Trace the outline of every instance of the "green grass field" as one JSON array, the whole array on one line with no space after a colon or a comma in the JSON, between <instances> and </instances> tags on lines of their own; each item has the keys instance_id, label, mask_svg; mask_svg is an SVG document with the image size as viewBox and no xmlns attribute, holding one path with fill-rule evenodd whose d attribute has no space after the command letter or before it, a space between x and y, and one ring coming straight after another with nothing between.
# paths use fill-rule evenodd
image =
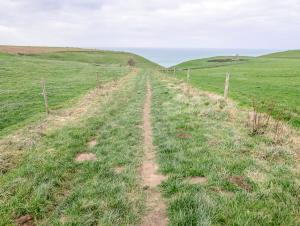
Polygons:
<instances>
[{"instance_id":1,"label":"green grass field","mask_svg":"<svg viewBox=\"0 0 300 226\"><path fill-rule=\"evenodd\" d=\"M111 52L73 51L62 52L54 48L49 52L43 47L44 53L0 54L0 100L1 106L0 131L0 225L46 225L141 225L147 215L157 213L150 223L168 222L168 225L281 225L292 226L300 224L300 182L299 159L300 137L299 132L288 125L277 126L277 122L271 119L263 134L251 134L252 127L249 123L249 98L253 94L259 100L268 99L282 102L287 114L293 113L290 121L295 127L299 118L298 77L299 66L297 60L264 56L259 58L242 57L228 60L228 57L219 57L184 63L179 68L193 67L189 85L184 80L186 71L179 72L175 78L159 72L160 67L143 58L131 54ZM230 101L226 104L223 98L203 91L222 93L225 72L232 72L231 97L240 103L242 107ZM51 111L49 116L45 115L40 83L42 76L46 79ZM128 58L133 58L137 67L127 67ZM99 73L101 86L97 86L97 73ZM12 51L21 51L14 47Z\"/></svg>"},{"instance_id":2,"label":"green grass field","mask_svg":"<svg viewBox=\"0 0 300 226\"><path fill-rule=\"evenodd\" d=\"M62 61L83 62L93 64L95 64L99 66L103 65L120 66L127 66L128 59L133 58L136 63L136 67L155 67L159 68L160 66L144 58L134 54L124 52L102 51L69 51L67 52L56 52L40 54L32 54L31 56L35 57L39 59L49 59Z\"/></svg>"},{"instance_id":3,"label":"green grass field","mask_svg":"<svg viewBox=\"0 0 300 226\"><path fill-rule=\"evenodd\" d=\"M264 57L271 58L284 58L299 59L300 57L300 50L289 50L291 51L278 52L266 55L262 56Z\"/></svg>"},{"instance_id":4,"label":"green grass field","mask_svg":"<svg viewBox=\"0 0 300 226\"><path fill-rule=\"evenodd\" d=\"M43 116L44 108L41 86L41 80L44 78L46 82L46 88L48 93L49 105L50 109L53 110L64 106L68 106L78 98L83 95L89 90L95 87L100 83L105 83L112 80L117 79L129 73L130 69L126 66L129 58L133 58L138 66L143 67L158 67L155 64L143 58L132 54L106 51L99 51L87 52L63 52L23 55L16 55L0 53L0 59L1 63L0 70L0 135L1 136ZM99 76L99 83L97 80L97 73Z\"/></svg>"},{"instance_id":5,"label":"green grass field","mask_svg":"<svg viewBox=\"0 0 300 226\"><path fill-rule=\"evenodd\" d=\"M193 60L181 63L175 66L180 69L182 68L186 69L188 68L193 69L212 68L225 66L230 65L234 65L243 63L247 63L248 61L252 59L252 57L234 57L218 56L214 57L195 60Z\"/></svg>"},{"instance_id":6,"label":"green grass field","mask_svg":"<svg viewBox=\"0 0 300 226\"><path fill-rule=\"evenodd\" d=\"M158 157L162 172L170 177L162 185L162 192L169 201L169 215L172 225L299 225L299 171L293 169L298 166L290 152L288 145L272 144L272 138L265 136L249 136L249 128L245 127L247 117L244 113L240 113L236 116L231 115L230 107L222 108L222 102L210 99L207 95L183 90L181 82L168 80L163 83L159 77L153 77L154 94L153 107L154 123L153 121L155 143ZM191 182L194 177L197 183Z\"/></svg>"},{"instance_id":7,"label":"green grass field","mask_svg":"<svg viewBox=\"0 0 300 226\"><path fill-rule=\"evenodd\" d=\"M123 225L136 224L141 218L143 211L143 200L142 189L139 185L137 170L141 160L142 133L138 126L141 122L141 113L144 99L145 87L145 82L143 78L136 77L128 83L123 84L121 89L114 93L100 98L93 116L78 119L76 123L57 130L44 136L38 145L24 156L19 167L0 177L0 225L11 225L17 217L29 213L35 216L37 225L61 225L65 224L72 225ZM94 162L78 163L73 160L76 155L85 151L89 151L97 156L98 160ZM88 147L87 142L95 138L98 144L93 147ZM115 172L117 167L123 167L122 173Z\"/></svg>"},{"instance_id":8,"label":"green grass field","mask_svg":"<svg viewBox=\"0 0 300 226\"><path fill-rule=\"evenodd\" d=\"M266 56L254 58L239 58L243 61L236 61L233 57L233 61L225 62L207 62L212 59L204 59L187 62L175 66L180 69L192 68L196 68L191 71L190 82L194 86L207 91L223 94L224 88L225 75L228 71L231 75L230 84L230 98L237 101L243 106L252 106L253 101L260 103L264 102L261 109L265 111L268 105L275 105L273 112L273 116L286 120L294 126L300 128L300 94L299 90L300 82L300 63L296 56L300 51L294 51L290 52L273 54ZM186 79L186 71L177 73L177 78Z\"/></svg>"}]
</instances>

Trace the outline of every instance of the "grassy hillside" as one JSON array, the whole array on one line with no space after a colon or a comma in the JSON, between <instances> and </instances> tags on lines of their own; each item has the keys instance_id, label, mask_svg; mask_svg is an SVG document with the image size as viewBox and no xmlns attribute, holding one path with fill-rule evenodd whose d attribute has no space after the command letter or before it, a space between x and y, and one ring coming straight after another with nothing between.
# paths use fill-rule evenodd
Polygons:
<instances>
[{"instance_id":1,"label":"grassy hillside","mask_svg":"<svg viewBox=\"0 0 300 226\"><path fill-rule=\"evenodd\" d=\"M140 56L130 53L123 52L107 51L71 51L67 52L59 52L31 55L34 57L41 59L48 59L64 61L84 62L88 63L99 64L98 66L104 65L108 65L127 66L129 58L132 58L135 62L137 67L160 67L160 66Z\"/></svg>"},{"instance_id":2,"label":"grassy hillside","mask_svg":"<svg viewBox=\"0 0 300 226\"><path fill-rule=\"evenodd\" d=\"M41 128L36 132L31 130L35 144L31 149L12 149L22 137L31 138L27 133L22 133L8 141L9 152L16 161L0 175L0 226L15 225L22 220L28 219L25 225L152 225L142 223L143 217L155 209L160 217L161 210L166 210L170 225L283 225L290 226L299 225L299 170L295 156L298 146L290 142L292 134L280 132L280 136L275 138L273 129L266 135L251 136L246 125L247 113L231 104L224 106L221 98L217 100L209 95L189 87L179 81L160 76L157 71L137 70L138 76L127 76L104 88L106 92L94 97L95 105L80 117L51 131ZM159 167L158 172L164 176L161 184L157 183L156 166L149 163L146 153L149 148L149 143L155 147L154 156ZM141 166L146 163L146 169L155 172L147 177L141 175ZM162 194L160 198L149 201L148 197L158 193ZM92 158L77 160L84 154L90 154ZM144 117L146 106L151 106L148 117ZM0 158L5 164L7 160L0 150ZM146 130L149 139L145 139Z\"/></svg>"},{"instance_id":3,"label":"grassy hillside","mask_svg":"<svg viewBox=\"0 0 300 226\"><path fill-rule=\"evenodd\" d=\"M234 115L235 111L230 102L227 106L222 105L222 99L217 99L195 89L190 89L183 83L167 78L162 83L160 78L153 77L153 134L161 170L168 178L162 185L162 192L168 200L168 205L170 225L299 225L299 170L295 154L297 147L294 152L289 149L292 145L288 133L280 130L280 141L276 141L272 133L273 127L269 135L252 136L247 125L247 113L239 109Z\"/></svg>"},{"instance_id":4,"label":"grassy hillside","mask_svg":"<svg viewBox=\"0 0 300 226\"><path fill-rule=\"evenodd\" d=\"M120 83L116 91L108 90L105 95L99 95L92 113L85 115L81 118L77 119L67 126L45 134L34 148L27 152L23 150L15 153L14 158L21 154L25 155L16 168L0 176L0 225L13 225L19 217L28 214L34 217L35 225L136 225L141 217L144 208L142 190L139 184L139 177L137 171L142 153L141 143L142 139L141 129L137 127L142 121L141 117L144 98L144 76L131 76L131 80ZM73 159L85 150L94 154L98 160L92 161L78 162ZM95 140L96 145L87 144L91 140ZM117 171L121 167L121 172Z\"/></svg>"},{"instance_id":5,"label":"grassy hillside","mask_svg":"<svg viewBox=\"0 0 300 226\"><path fill-rule=\"evenodd\" d=\"M263 103L261 109L266 111L269 105L277 105L276 109L272 110L272 114L288 121L296 127L300 127L300 94L299 90L300 84L300 64L299 59L269 58L249 58L241 63L229 62L225 65L217 62L207 62L211 59L206 59L186 62L175 67L182 68L196 67L199 65L199 69L191 70L190 83L204 90L223 94L225 75L227 72L231 72L230 89L230 97L238 102L242 105L251 106L253 101ZM186 72L177 72L177 76L182 79L186 79Z\"/></svg>"},{"instance_id":6,"label":"grassy hillside","mask_svg":"<svg viewBox=\"0 0 300 226\"><path fill-rule=\"evenodd\" d=\"M157 65L141 57L132 54L106 51L91 51L53 52L56 48L50 48L50 52L44 53L47 49L42 49L42 53L29 54L26 48L22 47L18 51L23 54L17 54L0 53L0 94L0 136L5 134L43 115L44 109L43 98L41 94L41 80L45 78L49 102L50 109L56 109L61 107L70 105L72 101L86 93L90 89L96 87L99 82L104 83L118 78L127 74L131 70L127 65L129 58L133 58L137 67L157 67ZM97 81L97 73L99 76L99 81Z\"/></svg>"},{"instance_id":7,"label":"grassy hillside","mask_svg":"<svg viewBox=\"0 0 300 226\"><path fill-rule=\"evenodd\" d=\"M16 46L4 45L0 45L0 52L14 54L21 54L19 55L26 54L37 54L44 53L57 52L76 51L91 51L91 50L79 48L63 47L41 47L35 46L37 47L29 46Z\"/></svg>"},{"instance_id":8,"label":"grassy hillside","mask_svg":"<svg viewBox=\"0 0 300 226\"><path fill-rule=\"evenodd\" d=\"M197 59L185 62L179 63L181 64L176 65L176 68L189 68L194 69L203 68L216 67L228 65L233 65L248 62L253 57L243 57L223 56L218 56L216 57L207 58L201 59Z\"/></svg>"},{"instance_id":9,"label":"grassy hillside","mask_svg":"<svg viewBox=\"0 0 300 226\"><path fill-rule=\"evenodd\" d=\"M156 65L135 57L136 64L145 68L125 67L126 54L111 52L73 52L45 53L32 55L0 54L0 98L2 135L10 134L0 138L0 225L164 225L166 221L171 225L299 225L299 159L300 138L298 132L283 124L279 128L277 122L271 119L264 133L251 134L252 126L249 122L249 109L241 108L230 101L225 105L223 98L199 90L159 72ZM246 105L251 93L260 98L267 96L275 100L286 97L288 106L298 106L299 81L297 61L289 59L254 58L239 64L226 60L229 65L196 69L191 72L191 81L194 86L222 93L225 72L232 72L231 95ZM51 110L61 108L45 118L40 83L41 77L45 77ZM185 78L185 71L180 71L178 77ZM22 129L9 133L25 124ZM215 59L209 63L219 64ZM97 82L97 72L101 78ZM100 83L99 89L93 89ZM134 57L128 53L128 58Z\"/></svg>"},{"instance_id":10,"label":"grassy hillside","mask_svg":"<svg viewBox=\"0 0 300 226\"><path fill-rule=\"evenodd\" d=\"M275 58L295 58L300 59L300 50L289 50L291 51L278 52L262 56L262 57Z\"/></svg>"}]
</instances>

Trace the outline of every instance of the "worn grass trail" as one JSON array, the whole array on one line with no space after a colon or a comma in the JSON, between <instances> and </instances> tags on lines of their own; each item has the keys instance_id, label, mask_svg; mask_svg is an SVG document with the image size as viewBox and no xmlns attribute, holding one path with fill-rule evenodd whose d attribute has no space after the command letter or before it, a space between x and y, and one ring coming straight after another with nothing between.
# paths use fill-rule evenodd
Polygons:
<instances>
[{"instance_id":1,"label":"worn grass trail","mask_svg":"<svg viewBox=\"0 0 300 226\"><path fill-rule=\"evenodd\" d=\"M0 46L0 137L4 136L24 126L43 118L45 114L45 109L42 95L41 94L41 80L45 80L48 99L48 103L50 110L54 110L72 106L76 100L77 100L90 90L98 86L120 78L129 72L128 61L131 58L134 62L136 67L145 68L156 68L160 66L144 58L134 54L124 52L106 51L91 51L82 49L60 48L34 47Z\"/></svg>"},{"instance_id":2,"label":"worn grass trail","mask_svg":"<svg viewBox=\"0 0 300 226\"><path fill-rule=\"evenodd\" d=\"M42 59L36 57L8 55L0 53L0 59L1 63L0 70L0 137L8 134L31 123L41 119L45 116L45 109L41 92L41 80L45 79L48 98L48 103L50 110L56 110L71 106L88 91L100 84L102 85L106 83L122 77L130 71L125 67L99 67L92 63L63 61ZM98 80L96 76L97 72L100 75Z\"/></svg>"},{"instance_id":3,"label":"worn grass trail","mask_svg":"<svg viewBox=\"0 0 300 226\"><path fill-rule=\"evenodd\" d=\"M44 135L41 142L25 156L21 164L16 168L11 170L0 178L0 225L11 225L23 216L30 215L33 219L28 222L42 225L134 225L139 223L143 214L143 193L140 182L139 171L143 154L143 132L141 126L143 122L143 108L145 97L146 83L144 74L132 78L121 87L110 95L105 95L103 100L90 115L80 120ZM77 162L74 160L82 153L89 153L97 158L91 161Z\"/></svg>"},{"instance_id":4,"label":"worn grass trail","mask_svg":"<svg viewBox=\"0 0 300 226\"><path fill-rule=\"evenodd\" d=\"M148 209L145 215L142 220L141 225L146 226L162 226L167 225L168 222L166 210L166 206L160 193L158 187L165 178L163 175L159 174L158 169L159 168L156 162L155 153L153 145L152 137L151 114L152 90L151 85L147 79L147 92L144 107L143 119L144 141L144 152L145 157L141 169L141 176L143 179L144 188L147 189L146 194L146 205Z\"/></svg>"},{"instance_id":5,"label":"worn grass trail","mask_svg":"<svg viewBox=\"0 0 300 226\"><path fill-rule=\"evenodd\" d=\"M264 57L254 58L239 58L245 60L241 61L232 60L226 63L210 62L215 59L221 60L223 57L210 58L185 62L178 67L186 68L198 66L202 68L192 70L190 76L189 82L195 87L222 95L224 91L224 84L225 76L228 71L231 74L230 83L230 98L237 100L241 106L251 107L254 101L259 103L260 110L264 112L270 112L269 105L276 105L272 111L272 116L288 122L296 128L300 128L300 94L299 90L300 80L300 70L299 57L292 58L293 54L291 51L291 57L281 58ZM186 71L177 73L177 78L186 79ZM232 59L232 57L224 57L224 59ZM299 55L299 50L294 53Z\"/></svg>"},{"instance_id":6,"label":"worn grass trail","mask_svg":"<svg viewBox=\"0 0 300 226\"><path fill-rule=\"evenodd\" d=\"M159 166L162 173L169 178L162 183L161 190L168 203L168 213L170 225L299 225L300 201L299 163L297 159L298 146L290 141L296 137L289 137L288 133L282 133L284 139L278 143L271 134L251 136L246 125L247 119L247 114L230 102L227 106L218 96L206 93L193 89L180 81L153 75L152 80L153 87L152 120L154 142L157 152Z\"/></svg>"},{"instance_id":7,"label":"worn grass trail","mask_svg":"<svg viewBox=\"0 0 300 226\"><path fill-rule=\"evenodd\" d=\"M41 140L46 134L51 132L53 133L57 130L68 124L75 123L95 113L98 109L99 103L103 101L105 97L111 95L114 91L119 90L121 86L138 73L136 69L134 69L127 75L116 81L110 82L107 83L90 91L75 103L72 107L58 110L50 112L52 113L44 119L31 124L8 135L0 139L0 174L6 173L10 169L16 166L22 160L22 156L38 145Z\"/></svg>"},{"instance_id":8,"label":"worn grass trail","mask_svg":"<svg viewBox=\"0 0 300 226\"><path fill-rule=\"evenodd\" d=\"M162 225L298 225L300 209L299 193L300 181L298 155L299 147L290 140L300 140L294 133L283 133L280 141L274 139L272 132L263 135L251 136L246 125L247 115L232 103L225 104L223 100L217 96L199 91L177 80L164 77L154 71L140 69L137 75L133 74L120 80L104 93L98 93L97 98L85 99L93 104L83 104L87 109L78 111L63 123L54 123L49 127L34 126L27 131L39 134L36 143L22 155L20 161L0 176L0 225L12 225L23 220L28 225Z\"/></svg>"}]
</instances>

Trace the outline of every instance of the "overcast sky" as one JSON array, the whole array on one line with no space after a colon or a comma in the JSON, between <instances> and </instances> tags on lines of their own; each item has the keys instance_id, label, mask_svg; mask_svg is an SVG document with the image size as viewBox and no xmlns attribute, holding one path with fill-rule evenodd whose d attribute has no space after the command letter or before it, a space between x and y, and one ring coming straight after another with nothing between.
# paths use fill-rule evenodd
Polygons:
<instances>
[{"instance_id":1,"label":"overcast sky","mask_svg":"<svg viewBox=\"0 0 300 226\"><path fill-rule=\"evenodd\" d=\"M300 48L300 0L0 0L0 44L37 45L68 46L95 47L168 47L217 48L240 48L291 49Z\"/></svg>"}]
</instances>

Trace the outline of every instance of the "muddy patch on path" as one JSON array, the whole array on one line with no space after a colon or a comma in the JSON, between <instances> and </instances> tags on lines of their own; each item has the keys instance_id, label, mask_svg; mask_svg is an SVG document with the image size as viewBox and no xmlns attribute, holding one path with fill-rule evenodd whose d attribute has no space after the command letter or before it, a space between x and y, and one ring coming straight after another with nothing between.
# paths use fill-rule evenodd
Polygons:
<instances>
[{"instance_id":1,"label":"muddy patch on path","mask_svg":"<svg viewBox=\"0 0 300 226\"><path fill-rule=\"evenodd\" d=\"M161 184L161 183L165 178L166 177L162 175L157 173L158 167L153 161L145 160L142 166L141 173L144 177L143 176L144 186L146 186L150 188L154 188Z\"/></svg>"},{"instance_id":2,"label":"muddy patch on path","mask_svg":"<svg viewBox=\"0 0 300 226\"><path fill-rule=\"evenodd\" d=\"M148 189L145 189L146 195L146 204L147 210L145 215L142 219L141 224L143 226L164 226L168 224L168 219L167 215L166 206L158 189L158 187L165 178L166 177L158 173L158 166L155 161L155 155L152 138L151 115L151 101L152 97L151 86L148 80L147 82L147 93L145 102L144 106L143 119L144 141L144 145L145 157L142 165L140 173L143 180L143 187Z\"/></svg>"}]
</instances>

